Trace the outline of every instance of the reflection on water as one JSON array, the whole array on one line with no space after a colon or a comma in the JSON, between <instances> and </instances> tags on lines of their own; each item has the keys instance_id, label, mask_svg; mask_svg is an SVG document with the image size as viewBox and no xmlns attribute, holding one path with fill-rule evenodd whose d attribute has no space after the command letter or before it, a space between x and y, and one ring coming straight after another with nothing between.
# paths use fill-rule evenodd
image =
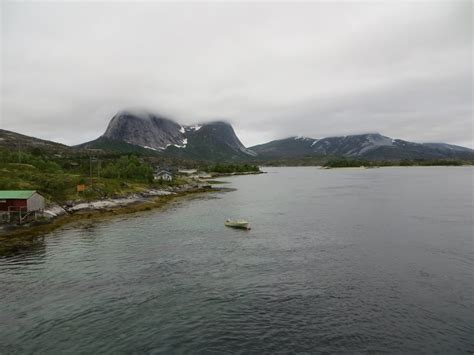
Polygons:
<instances>
[{"instance_id":1,"label":"reflection on water","mask_svg":"<svg viewBox=\"0 0 474 355\"><path fill-rule=\"evenodd\" d=\"M447 353L470 352L474 349L473 280L474 253L472 247L472 168L409 168L324 170L313 168L273 168L265 175L226 178L235 191L223 194L202 195L171 205L163 211L151 211L96 223L76 225L28 242L0 256L1 337L0 353L125 352L271 353L278 352L436 352ZM242 231L225 228L223 222L228 217L250 219L252 231Z\"/></svg>"},{"instance_id":2,"label":"reflection on water","mask_svg":"<svg viewBox=\"0 0 474 355\"><path fill-rule=\"evenodd\" d=\"M9 242L2 246L0 250L0 258L10 259L10 262L20 262L25 259L32 257L40 259L40 257L45 255L45 237L38 237L36 238L23 238L18 240L14 243Z\"/></svg>"}]
</instances>

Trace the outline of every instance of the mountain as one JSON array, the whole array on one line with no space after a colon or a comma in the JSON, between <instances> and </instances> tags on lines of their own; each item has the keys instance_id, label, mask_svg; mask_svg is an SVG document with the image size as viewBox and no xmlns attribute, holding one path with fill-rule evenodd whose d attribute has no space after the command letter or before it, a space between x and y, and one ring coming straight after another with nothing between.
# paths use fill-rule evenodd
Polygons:
<instances>
[{"instance_id":1,"label":"mountain","mask_svg":"<svg viewBox=\"0 0 474 355\"><path fill-rule=\"evenodd\" d=\"M104 134L97 139L80 145L81 148L91 148L114 152L166 156L187 159L207 161L236 161L286 159L305 157L343 156L350 158L373 160L458 159L474 160L474 153L472 149L440 143L415 143L388 137L375 133L330 137L319 139L304 137L292 137L254 146L249 149L242 144L231 125L226 122L218 121L189 126L182 125L162 115L143 111L133 111L128 110L118 112L111 120Z\"/></svg>"},{"instance_id":2,"label":"mountain","mask_svg":"<svg viewBox=\"0 0 474 355\"><path fill-rule=\"evenodd\" d=\"M351 158L374 160L430 159L474 159L474 152L472 149L441 143L415 143L397 139L390 138L377 133L332 137L318 139L295 137L279 140L256 146L249 148L256 152L261 159L275 159L292 157L313 156L343 156Z\"/></svg>"},{"instance_id":3,"label":"mountain","mask_svg":"<svg viewBox=\"0 0 474 355\"><path fill-rule=\"evenodd\" d=\"M200 160L228 161L243 160L247 159L256 155L254 152L246 148L241 142L235 133L233 128L228 122L217 121L198 125L185 127L185 141L186 143L184 147L171 146L166 149L166 153L183 157Z\"/></svg>"},{"instance_id":4,"label":"mountain","mask_svg":"<svg viewBox=\"0 0 474 355\"><path fill-rule=\"evenodd\" d=\"M0 129L0 147L11 150L15 150L35 152L54 153L61 153L73 151L71 147L58 143L16 133L11 131Z\"/></svg>"},{"instance_id":5,"label":"mountain","mask_svg":"<svg viewBox=\"0 0 474 355\"><path fill-rule=\"evenodd\" d=\"M146 149L149 154L161 154L198 160L221 161L234 161L245 160L256 154L245 147L236 135L231 125L227 122L219 121L189 126L184 126L166 117L152 113L136 111L121 111L112 118L104 134L99 139L79 145L83 147L115 151L132 152L137 149Z\"/></svg>"},{"instance_id":6,"label":"mountain","mask_svg":"<svg viewBox=\"0 0 474 355\"><path fill-rule=\"evenodd\" d=\"M183 146L185 141L184 128L176 122L158 115L146 112L121 111L112 118L103 136L103 137L118 141L123 141L135 145L156 150L165 148L171 145Z\"/></svg>"},{"instance_id":7,"label":"mountain","mask_svg":"<svg viewBox=\"0 0 474 355\"><path fill-rule=\"evenodd\" d=\"M98 149L115 154L136 154L152 156L158 156L160 160L167 159L174 161L220 161L233 162L276 160L281 159L290 161L294 158L320 158L341 156L355 159L378 160L452 159L474 161L474 150L468 148L442 143L415 143L388 137L376 133L331 137L316 139L305 137L293 137L277 140L247 148L242 144L229 123L219 121L190 126L184 126L164 117L151 114L139 114L123 111L113 117L105 133L95 140L73 147L0 129L0 148L11 150L26 151L36 154L57 154L64 156L89 153L86 149Z\"/></svg>"},{"instance_id":8,"label":"mountain","mask_svg":"<svg viewBox=\"0 0 474 355\"><path fill-rule=\"evenodd\" d=\"M110 138L104 136L100 136L100 137L92 141L88 142L75 146L75 148L90 150L100 150L104 152L116 153L123 154L135 154L147 156L154 156L160 154L156 151L141 146L128 143L126 141Z\"/></svg>"},{"instance_id":9,"label":"mountain","mask_svg":"<svg viewBox=\"0 0 474 355\"><path fill-rule=\"evenodd\" d=\"M330 137L319 139L304 137L291 137L247 148L242 144L231 125L226 122L218 121L189 126L182 125L162 115L143 111L124 110L113 116L104 134L95 140L78 146L114 152L165 156L204 161L235 161L281 159L301 157L311 157L342 156L352 158L375 160L452 159L474 159L473 150L461 147L440 143L415 143L387 137L377 133Z\"/></svg>"},{"instance_id":10,"label":"mountain","mask_svg":"<svg viewBox=\"0 0 474 355\"><path fill-rule=\"evenodd\" d=\"M275 159L296 157L312 155L313 153L313 143L318 140L305 137L292 137L284 139L276 140L267 143L254 146L250 148L253 151L260 157L269 158L275 158Z\"/></svg>"}]
</instances>

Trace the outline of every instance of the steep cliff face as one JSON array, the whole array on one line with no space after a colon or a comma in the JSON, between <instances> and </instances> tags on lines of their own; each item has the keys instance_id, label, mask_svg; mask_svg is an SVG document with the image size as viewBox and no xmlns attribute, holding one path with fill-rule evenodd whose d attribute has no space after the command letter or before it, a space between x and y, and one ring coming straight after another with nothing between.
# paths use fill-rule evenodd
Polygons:
<instances>
[{"instance_id":1,"label":"steep cliff face","mask_svg":"<svg viewBox=\"0 0 474 355\"><path fill-rule=\"evenodd\" d=\"M176 122L161 116L146 112L141 112L121 111L112 118L103 136L112 140L121 141L151 149L158 150L162 150L171 145L175 145L181 147L185 145L186 138L184 134L185 132L184 128Z\"/></svg>"}]
</instances>

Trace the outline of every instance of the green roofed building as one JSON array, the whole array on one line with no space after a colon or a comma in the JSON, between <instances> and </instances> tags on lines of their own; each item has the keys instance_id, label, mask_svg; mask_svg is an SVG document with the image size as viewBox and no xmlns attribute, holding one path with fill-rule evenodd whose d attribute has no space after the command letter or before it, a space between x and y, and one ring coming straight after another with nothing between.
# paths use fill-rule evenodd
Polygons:
<instances>
[{"instance_id":1,"label":"green roofed building","mask_svg":"<svg viewBox=\"0 0 474 355\"><path fill-rule=\"evenodd\" d=\"M18 212L25 213L23 212L43 211L45 207L45 201L44 197L40 195L37 191L33 190L0 190L0 211L7 212Z\"/></svg>"}]
</instances>

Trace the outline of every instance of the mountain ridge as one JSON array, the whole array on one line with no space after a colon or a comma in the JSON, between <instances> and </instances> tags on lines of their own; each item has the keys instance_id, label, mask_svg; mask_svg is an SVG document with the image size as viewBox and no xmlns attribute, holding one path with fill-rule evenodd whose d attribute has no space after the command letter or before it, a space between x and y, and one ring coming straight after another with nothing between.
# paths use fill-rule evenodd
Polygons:
<instances>
[{"instance_id":1,"label":"mountain ridge","mask_svg":"<svg viewBox=\"0 0 474 355\"><path fill-rule=\"evenodd\" d=\"M469 159L474 159L474 152L472 149L444 143L417 143L396 139L381 135L380 133L368 133L362 134L328 137L319 139L294 137L273 141L263 144L254 146L249 148L257 153L260 158L265 158L269 159L308 156L340 156L350 158L360 158L372 160L391 160L414 159L450 159L454 158Z\"/></svg>"},{"instance_id":2,"label":"mountain ridge","mask_svg":"<svg viewBox=\"0 0 474 355\"><path fill-rule=\"evenodd\" d=\"M7 130L0 129L0 146L8 149L21 150L25 148L49 151L53 153L69 152L74 149L72 147L64 144L51 141L34 137L19 133Z\"/></svg>"},{"instance_id":3,"label":"mountain ridge","mask_svg":"<svg viewBox=\"0 0 474 355\"><path fill-rule=\"evenodd\" d=\"M0 146L9 147L23 145L31 148L51 150L96 149L112 153L148 155L202 161L213 161L238 162L306 158L343 157L351 159L380 160L457 159L474 161L474 150L465 147L444 143L417 143L393 138L377 133L367 133L351 135L327 137L318 139L300 136L296 136L275 140L247 148L242 143L230 123L220 120L190 125L183 125L163 115L142 110L138 111L123 110L116 113L111 119L104 133L96 139L71 147L61 144L26 136L5 130L0 130Z\"/></svg>"}]
</instances>

